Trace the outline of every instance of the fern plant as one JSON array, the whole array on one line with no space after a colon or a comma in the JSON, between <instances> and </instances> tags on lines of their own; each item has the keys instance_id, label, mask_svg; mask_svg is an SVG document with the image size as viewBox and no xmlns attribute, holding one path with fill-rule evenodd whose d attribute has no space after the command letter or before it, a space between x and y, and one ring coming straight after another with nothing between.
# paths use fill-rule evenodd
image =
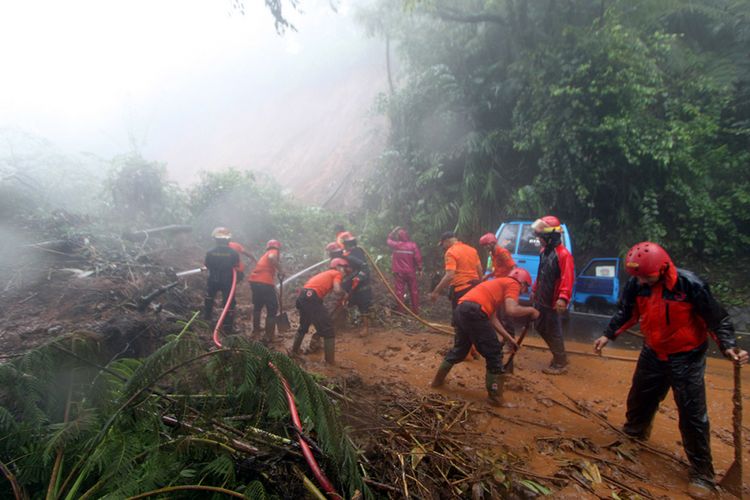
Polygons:
<instances>
[{"instance_id":1,"label":"fern plant","mask_svg":"<svg viewBox=\"0 0 750 500\"><path fill-rule=\"evenodd\" d=\"M126 498L149 492L180 492L181 497L233 496L253 498L302 497L304 481L289 481L301 460L295 432L291 430L286 399L279 379L269 366L269 360L279 369L292 388L304 426L305 439L317 443L319 463L339 491L348 497L358 492L371 496L360 475L356 452L350 445L335 409L313 377L281 353L273 352L258 343L229 338L221 350L207 352L189 320L148 358L107 360L99 345L87 335L74 335L52 341L0 367L0 462L11 481L0 482L0 497L27 496L31 498Z\"/></svg>"}]
</instances>

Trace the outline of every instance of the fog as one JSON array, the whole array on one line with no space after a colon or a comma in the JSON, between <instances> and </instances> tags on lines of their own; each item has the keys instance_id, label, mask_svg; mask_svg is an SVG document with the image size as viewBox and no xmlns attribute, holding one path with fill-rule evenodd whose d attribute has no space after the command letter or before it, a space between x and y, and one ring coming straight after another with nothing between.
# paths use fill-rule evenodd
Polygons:
<instances>
[{"instance_id":1,"label":"fog","mask_svg":"<svg viewBox=\"0 0 750 500\"><path fill-rule=\"evenodd\" d=\"M284 11L298 31L277 35L272 17L260 0L246 0L244 16L232 8L231 0L137 0L126 2L95 0L60 2L46 0L35 2L5 2L0 5L0 48L4 69L0 85L0 157L19 147L17 136L46 139L63 153L85 153L106 159L135 149L150 161L166 162L170 178L184 185L196 180L199 172L231 166L270 173L302 200L323 204L336 191L342 172L358 172L374 159L384 139L383 122L370 111L375 96L386 88L383 46L366 38L353 19L352 0L339 0L335 12L328 0L302 0L302 12Z\"/></svg>"}]
</instances>

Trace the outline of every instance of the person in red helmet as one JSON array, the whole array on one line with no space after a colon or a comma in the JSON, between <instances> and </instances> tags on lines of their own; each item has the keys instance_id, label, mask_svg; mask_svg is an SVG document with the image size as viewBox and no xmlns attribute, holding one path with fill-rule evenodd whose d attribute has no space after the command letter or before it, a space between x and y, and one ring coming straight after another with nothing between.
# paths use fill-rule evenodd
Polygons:
<instances>
[{"instance_id":1,"label":"person in red helmet","mask_svg":"<svg viewBox=\"0 0 750 500\"><path fill-rule=\"evenodd\" d=\"M503 368L503 348L497 337L496 332L503 336L515 351L518 347L516 341L505 329L498 319L496 311L501 308L506 315L513 317L527 317L532 320L538 317L539 313L536 309L518 305L519 293L525 293L531 285L531 277L526 270L518 268L514 270L507 276L483 282L470 290L458 300L458 305L454 313L454 322L456 326L456 334L453 348L447 353L432 382L431 387L442 386L447 375L454 365L465 359L473 344L486 361L486 387L490 404L497 406L502 405L503 388L505 379Z\"/></svg>"},{"instance_id":2,"label":"person in red helmet","mask_svg":"<svg viewBox=\"0 0 750 500\"><path fill-rule=\"evenodd\" d=\"M395 279L395 290L398 297L403 298L407 289L409 293L413 313L419 314L419 295L417 279L417 275L422 273L422 256L418 245L414 242L410 240L407 230L399 226L391 231L387 238L387 244L392 250L392 269Z\"/></svg>"},{"instance_id":3,"label":"person in red helmet","mask_svg":"<svg viewBox=\"0 0 750 500\"><path fill-rule=\"evenodd\" d=\"M507 276L516 266L515 262L507 248L499 244L495 234L491 233L486 233L480 238L479 243L488 253L491 257L492 263L492 271L485 275L484 279L494 279ZM515 337L515 330L512 318L505 316L498 317L507 331L511 336ZM508 373L513 373L514 365L512 360L508 368ZM503 314L502 309L498 309L498 313Z\"/></svg>"},{"instance_id":4,"label":"person in red helmet","mask_svg":"<svg viewBox=\"0 0 750 500\"><path fill-rule=\"evenodd\" d=\"M531 226L542 245L536 282L533 287L533 306L541 312L534 325L536 330L548 345L553 355L550 365L543 369L543 373L555 375L566 373L568 363L563 339L561 317L566 310L571 299L575 276L573 257L562 243L562 228L558 217L548 215L536 220Z\"/></svg>"},{"instance_id":5,"label":"person in red helmet","mask_svg":"<svg viewBox=\"0 0 750 500\"><path fill-rule=\"evenodd\" d=\"M479 242L480 246L484 247L492 259L492 272L490 276L497 278L507 276L516 265L508 249L498 244L496 236L492 233L487 233L480 238Z\"/></svg>"},{"instance_id":6,"label":"person in red helmet","mask_svg":"<svg viewBox=\"0 0 750 500\"><path fill-rule=\"evenodd\" d=\"M644 341L627 399L626 421L622 431L635 438L648 440L654 417L660 404L671 387L678 411L682 442L690 464L689 472L691 493L710 495L714 487L714 474L710 446L710 435L704 381L709 332L726 358L740 365L747 363L749 353L737 347L733 324L728 314L714 298L707 284L690 271L676 268L667 252L658 244L651 242L641 242L632 247L625 258L625 269L631 276L624 287L618 305L618 309L601 337L594 342L594 351L599 354L606 345L624 331L639 322Z\"/></svg>"},{"instance_id":7,"label":"person in red helmet","mask_svg":"<svg viewBox=\"0 0 750 500\"><path fill-rule=\"evenodd\" d=\"M248 278L252 293L253 311L253 335L259 335L261 328L261 315L264 307L266 310L265 330L264 341L272 342L274 338L278 308L278 300L275 285L277 279L283 279L283 272L280 259L281 243L277 240L273 239L268 241L265 252L258 261Z\"/></svg>"},{"instance_id":8,"label":"person in red helmet","mask_svg":"<svg viewBox=\"0 0 750 500\"><path fill-rule=\"evenodd\" d=\"M300 315L300 324L294 339L292 349L293 354L299 354L302 342L312 324L316 330L316 334L324 339L324 357L327 364L335 364L335 334L332 319L322 300L332 291L337 295L343 295L342 280L348 273L348 264L346 260L341 258L334 258L330 263L330 269L315 275L306 282L297 299L296 306Z\"/></svg>"}]
</instances>

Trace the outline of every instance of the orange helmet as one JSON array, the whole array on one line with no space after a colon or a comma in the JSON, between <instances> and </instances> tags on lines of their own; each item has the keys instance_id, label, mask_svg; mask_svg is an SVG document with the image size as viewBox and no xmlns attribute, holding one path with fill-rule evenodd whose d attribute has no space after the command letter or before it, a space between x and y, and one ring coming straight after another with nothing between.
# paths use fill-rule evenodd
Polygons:
<instances>
[{"instance_id":1,"label":"orange helmet","mask_svg":"<svg viewBox=\"0 0 750 500\"><path fill-rule=\"evenodd\" d=\"M272 249L281 250L282 246L280 242L278 240L272 239L268 241L266 245L266 249Z\"/></svg>"},{"instance_id":2,"label":"orange helmet","mask_svg":"<svg viewBox=\"0 0 750 500\"><path fill-rule=\"evenodd\" d=\"M511 272L507 275L522 284L525 284L531 288L532 283L532 279L530 274L527 270L517 267L510 271Z\"/></svg>"}]
</instances>

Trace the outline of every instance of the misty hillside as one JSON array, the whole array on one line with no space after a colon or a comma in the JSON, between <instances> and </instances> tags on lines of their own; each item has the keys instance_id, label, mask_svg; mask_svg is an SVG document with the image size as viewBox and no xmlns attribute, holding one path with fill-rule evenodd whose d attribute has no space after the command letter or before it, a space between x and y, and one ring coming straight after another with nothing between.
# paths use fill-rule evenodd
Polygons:
<instances>
[{"instance_id":1,"label":"misty hillside","mask_svg":"<svg viewBox=\"0 0 750 500\"><path fill-rule=\"evenodd\" d=\"M295 197L305 202L333 207L350 207L358 205L358 194L370 168L384 146L386 138L386 119L373 111L375 96L386 89L385 73L381 65L363 63L331 84L325 81L289 92L276 102L272 102L260 110L258 114L248 118L248 128L229 147L247 151L249 168L270 171L281 185L290 190ZM284 121L273 120L279 112L280 102L288 112Z\"/></svg>"}]
</instances>

